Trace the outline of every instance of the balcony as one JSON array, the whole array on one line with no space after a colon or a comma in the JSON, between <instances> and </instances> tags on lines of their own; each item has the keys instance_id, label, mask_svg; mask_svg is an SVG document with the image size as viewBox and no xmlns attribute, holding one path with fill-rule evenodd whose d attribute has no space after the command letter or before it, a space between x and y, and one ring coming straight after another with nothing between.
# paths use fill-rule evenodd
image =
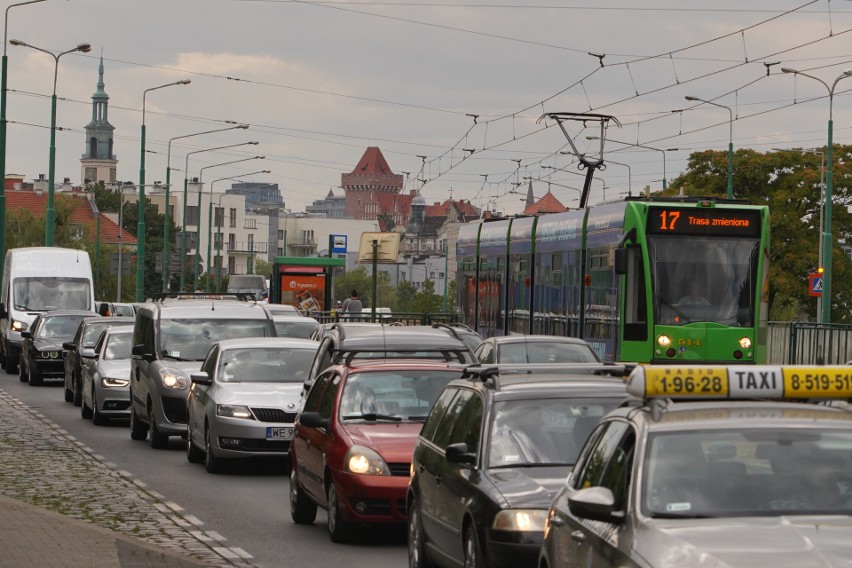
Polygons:
<instances>
[{"instance_id":1,"label":"balcony","mask_svg":"<svg viewBox=\"0 0 852 568\"><path fill-rule=\"evenodd\" d=\"M288 247L306 249L317 249L317 243L316 239L310 238L303 238L301 239L288 239L286 246Z\"/></svg>"},{"instance_id":2,"label":"balcony","mask_svg":"<svg viewBox=\"0 0 852 568\"><path fill-rule=\"evenodd\" d=\"M231 254L237 254L241 253L250 254L267 254L268 243L256 241L252 243L247 241L245 242L239 242L227 243L227 252Z\"/></svg>"}]
</instances>

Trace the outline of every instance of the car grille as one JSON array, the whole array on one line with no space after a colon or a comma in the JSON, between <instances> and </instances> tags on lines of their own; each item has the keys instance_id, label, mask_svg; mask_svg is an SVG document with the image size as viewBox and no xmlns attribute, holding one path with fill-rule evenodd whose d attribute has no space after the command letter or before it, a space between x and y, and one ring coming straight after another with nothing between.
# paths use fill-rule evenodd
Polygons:
<instances>
[{"instance_id":1,"label":"car grille","mask_svg":"<svg viewBox=\"0 0 852 568\"><path fill-rule=\"evenodd\" d=\"M388 466L392 476L403 476L407 477L410 476L410 463L389 463Z\"/></svg>"},{"instance_id":2,"label":"car grille","mask_svg":"<svg viewBox=\"0 0 852 568\"><path fill-rule=\"evenodd\" d=\"M252 439L239 439L237 444L223 444L220 436L220 447L233 450L239 450L259 452L285 452L289 451L290 445L290 440L274 440Z\"/></svg>"},{"instance_id":3,"label":"car grille","mask_svg":"<svg viewBox=\"0 0 852 568\"><path fill-rule=\"evenodd\" d=\"M165 417L170 422L180 424L187 424L186 400L182 398L178 398L162 396L161 400Z\"/></svg>"},{"instance_id":4,"label":"car grille","mask_svg":"<svg viewBox=\"0 0 852 568\"><path fill-rule=\"evenodd\" d=\"M284 410L276 408L251 408L250 410L257 420L261 422L288 423L294 423L296 419L296 412L285 412Z\"/></svg>"}]
</instances>

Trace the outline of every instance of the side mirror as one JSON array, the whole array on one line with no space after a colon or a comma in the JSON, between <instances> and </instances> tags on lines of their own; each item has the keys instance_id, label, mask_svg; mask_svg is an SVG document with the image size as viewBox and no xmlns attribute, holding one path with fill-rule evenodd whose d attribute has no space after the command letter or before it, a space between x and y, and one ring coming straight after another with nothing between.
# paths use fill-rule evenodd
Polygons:
<instances>
[{"instance_id":1,"label":"side mirror","mask_svg":"<svg viewBox=\"0 0 852 568\"><path fill-rule=\"evenodd\" d=\"M205 370L191 373L190 378L191 382L194 384L209 386L213 383L212 379Z\"/></svg>"},{"instance_id":2,"label":"side mirror","mask_svg":"<svg viewBox=\"0 0 852 568\"><path fill-rule=\"evenodd\" d=\"M62 346L64 350L69 351L76 351L76 344L72 342L63 342Z\"/></svg>"},{"instance_id":3,"label":"side mirror","mask_svg":"<svg viewBox=\"0 0 852 568\"><path fill-rule=\"evenodd\" d=\"M303 412L298 419L299 424L312 428L327 428L330 422L329 418L323 418L318 412Z\"/></svg>"},{"instance_id":4,"label":"side mirror","mask_svg":"<svg viewBox=\"0 0 852 568\"><path fill-rule=\"evenodd\" d=\"M83 358L89 359L98 357L96 352L95 352L94 348L88 347L84 347L79 351L79 355Z\"/></svg>"},{"instance_id":5,"label":"side mirror","mask_svg":"<svg viewBox=\"0 0 852 568\"><path fill-rule=\"evenodd\" d=\"M475 463L476 458L476 454L469 453L467 444L462 442L460 443L450 444L445 451L447 462L454 463L472 465Z\"/></svg>"},{"instance_id":6,"label":"side mirror","mask_svg":"<svg viewBox=\"0 0 852 568\"><path fill-rule=\"evenodd\" d=\"M615 502L613 493L610 489L603 487L590 487L578 491L568 498L568 505L571 513L578 517L615 524L620 524L624 521L624 517L623 513L614 511Z\"/></svg>"},{"instance_id":7,"label":"side mirror","mask_svg":"<svg viewBox=\"0 0 852 568\"><path fill-rule=\"evenodd\" d=\"M32 338L32 332L30 331L22 331L21 334L22 338Z\"/></svg>"},{"instance_id":8,"label":"side mirror","mask_svg":"<svg viewBox=\"0 0 852 568\"><path fill-rule=\"evenodd\" d=\"M150 353L145 352L144 344L137 344L132 347L131 354L132 358L141 359L150 362L154 360L154 355Z\"/></svg>"}]
</instances>

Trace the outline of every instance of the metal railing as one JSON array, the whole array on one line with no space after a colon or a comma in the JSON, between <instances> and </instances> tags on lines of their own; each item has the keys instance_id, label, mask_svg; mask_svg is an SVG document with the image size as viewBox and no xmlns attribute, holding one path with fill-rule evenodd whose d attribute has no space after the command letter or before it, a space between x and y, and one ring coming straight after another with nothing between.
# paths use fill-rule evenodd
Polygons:
<instances>
[{"instance_id":1,"label":"metal railing","mask_svg":"<svg viewBox=\"0 0 852 568\"><path fill-rule=\"evenodd\" d=\"M823 324L808 322L769 322L767 344L767 363L778 365L792 364L837 365L852 361L852 324Z\"/></svg>"}]
</instances>

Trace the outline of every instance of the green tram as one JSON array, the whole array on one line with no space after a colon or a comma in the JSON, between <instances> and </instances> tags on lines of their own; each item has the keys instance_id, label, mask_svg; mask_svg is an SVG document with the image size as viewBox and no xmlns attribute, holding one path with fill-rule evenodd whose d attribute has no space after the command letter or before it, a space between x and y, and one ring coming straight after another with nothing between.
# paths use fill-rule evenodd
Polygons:
<instances>
[{"instance_id":1,"label":"green tram","mask_svg":"<svg viewBox=\"0 0 852 568\"><path fill-rule=\"evenodd\" d=\"M769 208L734 200L686 197L634 197L589 208L538 216L469 223L460 228L457 245L457 281L460 310L466 323L485 337L510 334L539 334L580 337L592 344L603 360L648 363L764 363L766 358L767 285L769 234Z\"/></svg>"}]
</instances>

